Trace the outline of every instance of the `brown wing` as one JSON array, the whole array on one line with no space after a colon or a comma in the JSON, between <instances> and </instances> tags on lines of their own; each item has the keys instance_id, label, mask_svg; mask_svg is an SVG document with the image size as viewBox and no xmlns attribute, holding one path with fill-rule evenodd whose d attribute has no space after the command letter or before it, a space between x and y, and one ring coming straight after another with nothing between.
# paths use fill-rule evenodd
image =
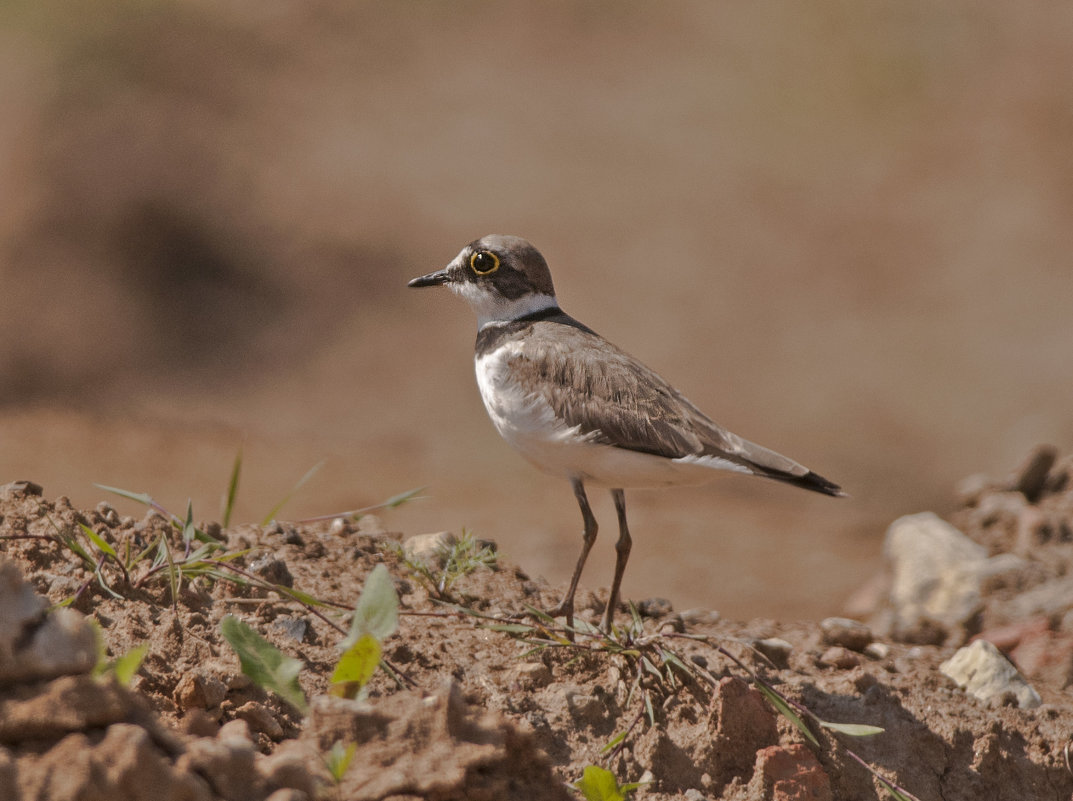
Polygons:
<instances>
[{"instance_id":1,"label":"brown wing","mask_svg":"<svg viewBox=\"0 0 1073 801\"><path fill-rule=\"evenodd\" d=\"M828 494L841 494L839 487L783 455L738 437L715 423L655 372L561 312L562 319L536 321L526 332L526 355L517 354L513 359L527 362L517 375L530 375L530 391L541 394L559 416L599 443L669 458L710 456L736 463L755 474L784 481Z\"/></svg>"}]
</instances>

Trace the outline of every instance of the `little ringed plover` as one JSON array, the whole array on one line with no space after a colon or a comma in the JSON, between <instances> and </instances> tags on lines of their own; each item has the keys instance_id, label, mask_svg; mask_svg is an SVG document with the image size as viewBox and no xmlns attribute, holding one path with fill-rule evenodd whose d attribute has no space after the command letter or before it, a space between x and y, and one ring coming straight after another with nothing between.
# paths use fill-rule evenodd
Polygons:
<instances>
[{"instance_id":1,"label":"little ringed plover","mask_svg":"<svg viewBox=\"0 0 1073 801\"><path fill-rule=\"evenodd\" d=\"M468 302L478 317L475 359L478 386L489 416L500 435L536 466L570 481L584 520L583 546L564 599L549 614L566 617L568 627L573 627L574 596L585 561L596 538L597 524L586 495L585 484L610 488L619 523L616 566L601 628L609 631L618 602L621 582L631 548L624 498L624 489L707 483L723 470L760 476L832 496L845 494L836 484L783 455L743 439L715 423L658 374L559 309L546 259L527 241L515 236L489 235L468 244L444 269L410 280L410 288L445 285Z\"/></svg>"}]
</instances>

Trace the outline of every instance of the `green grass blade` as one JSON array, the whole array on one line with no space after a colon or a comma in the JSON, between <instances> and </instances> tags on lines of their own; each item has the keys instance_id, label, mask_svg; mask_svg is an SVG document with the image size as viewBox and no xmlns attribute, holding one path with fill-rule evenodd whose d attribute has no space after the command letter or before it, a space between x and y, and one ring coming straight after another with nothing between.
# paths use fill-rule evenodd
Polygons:
<instances>
[{"instance_id":1,"label":"green grass blade","mask_svg":"<svg viewBox=\"0 0 1073 801\"><path fill-rule=\"evenodd\" d=\"M73 536L64 534L61 538L64 545L81 559L89 566L95 566L95 561L93 558Z\"/></svg>"},{"instance_id":2,"label":"green grass blade","mask_svg":"<svg viewBox=\"0 0 1073 801\"><path fill-rule=\"evenodd\" d=\"M479 628L495 631L513 634L530 634L537 631L536 627L527 624L509 623L501 624L481 624Z\"/></svg>"},{"instance_id":3,"label":"green grass blade","mask_svg":"<svg viewBox=\"0 0 1073 801\"><path fill-rule=\"evenodd\" d=\"M398 494L382 502L361 508L303 519L299 522L310 523L339 518L346 518L357 519L367 513L383 509L390 509L395 508L417 497L426 487L422 486Z\"/></svg>"},{"instance_id":4,"label":"green grass blade","mask_svg":"<svg viewBox=\"0 0 1073 801\"><path fill-rule=\"evenodd\" d=\"M523 607L528 614L548 624L555 625L556 623L554 618L543 611L527 604L523 604Z\"/></svg>"},{"instance_id":5,"label":"green grass blade","mask_svg":"<svg viewBox=\"0 0 1073 801\"><path fill-rule=\"evenodd\" d=\"M262 526L267 526L274 520L279 512L298 490L306 484L324 465L323 460L312 467L295 485L271 510L261 523Z\"/></svg>"},{"instance_id":6,"label":"green grass blade","mask_svg":"<svg viewBox=\"0 0 1073 801\"><path fill-rule=\"evenodd\" d=\"M105 491L147 506L155 507L156 503L152 497L146 493L135 493L131 491L100 484L93 484L98 488Z\"/></svg>"},{"instance_id":7,"label":"green grass blade","mask_svg":"<svg viewBox=\"0 0 1073 801\"><path fill-rule=\"evenodd\" d=\"M324 601L306 592L290 587L278 584L272 584L272 589L284 595L286 595L310 607L323 607L329 605Z\"/></svg>"},{"instance_id":8,"label":"green grass blade","mask_svg":"<svg viewBox=\"0 0 1073 801\"><path fill-rule=\"evenodd\" d=\"M873 736L884 732L885 730L881 727L864 724L859 724L837 723L820 720L819 725L830 730L856 737L860 737Z\"/></svg>"},{"instance_id":9,"label":"green grass blade","mask_svg":"<svg viewBox=\"0 0 1073 801\"><path fill-rule=\"evenodd\" d=\"M118 562L118 557L114 548L91 528L83 523L79 523L79 526L82 530L98 549L104 553L110 556Z\"/></svg>"},{"instance_id":10,"label":"green grass blade","mask_svg":"<svg viewBox=\"0 0 1073 801\"><path fill-rule=\"evenodd\" d=\"M904 793L890 783L881 776L875 774L877 779L881 784L892 796L897 801L919 801L921 800L914 795L908 795Z\"/></svg>"},{"instance_id":11,"label":"green grass blade","mask_svg":"<svg viewBox=\"0 0 1073 801\"><path fill-rule=\"evenodd\" d=\"M242 447L240 446L235 458L231 473L224 507L222 515L222 524L223 528L229 527L234 509L238 490L242 464L243 454Z\"/></svg>"},{"instance_id":12,"label":"green grass blade","mask_svg":"<svg viewBox=\"0 0 1073 801\"><path fill-rule=\"evenodd\" d=\"M772 705L797 728L802 732L811 743L819 747L820 743L799 715L782 697L766 684L757 679L756 686Z\"/></svg>"},{"instance_id":13,"label":"green grass blade","mask_svg":"<svg viewBox=\"0 0 1073 801\"><path fill-rule=\"evenodd\" d=\"M170 520L175 520L174 516L165 509L147 493L136 493L126 490L105 485L97 484L93 485L102 490L155 509L163 514Z\"/></svg>"},{"instance_id":14,"label":"green grass blade","mask_svg":"<svg viewBox=\"0 0 1073 801\"><path fill-rule=\"evenodd\" d=\"M426 487L422 486L398 494L364 511L370 511L374 509L394 509L404 504L417 497Z\"/></svg>"},{"instance_id":15,"label":"green grass blade","mask_svg":"<svg viewBox=\"0 0 1073 801\"><path fill-rule=\"evenodd\" d=\"M325 763L335 783L340 784L356 752L357 744L353 742L345 746L337 739L325 758Z\"/></svg>"},{"instance_id":16,"label":"green grass blade","mask_svg":"<svg viewBox=\"0 0 1073 801\"><path fill-rule=\"evenodd\" d=\"M238 655L243 673L260 686L278 695L304 714L309 708L298 681L298 675L303 666L302 662L282 653L249 626L232 615L228 615L221 622L221 633Z\"/></svg>"},{"instance_id":17,"label":"green grass blade","mask_svg":"<svg viewBox=\"0 0 1073 801\"><path fill-rule=\"evenodd\" d=\"M185 520L183 524L182 533L182 538L184 543L188 548L195 537L196 533L196 528L193 521L192 500L188 500L188 506Z\"/></svg>"},{"instance_id":18,"label":"green grass blade","mask_svg":"<svg viewBox=\"0 0 1073 801\"><path fill-rule=\"evenodd\" d=\"M113 662L112 669L117 681L124 686L128 686L141 665L148 650L148 643L143 643L122 655Z\"/></svg>"},{"instance_id":19,"label":"green grass blade","mask_svg":"<svg viewBox=\"0 0 1073 801\"><path fill-rule=\"evenodd\" d=\"M167 545L164 537L162 534L158 541L159 545L158 558L162 557L162 561L167 563L167 573L173 606L177 605L179 589L179 578L170 550Z\"/></svg>"},{"instance_id":20,"label":"green grass blade","mask_svg":"<svg viewBox=\"0 0 1073 801\"><path fill-rule=\"evenodd\" d=\"M624 730L624 731L620 733L605 745L601 750L601 755L606 754L614 749L618 745L625 740L628 732Z\"/></svg>"}]
</instances>

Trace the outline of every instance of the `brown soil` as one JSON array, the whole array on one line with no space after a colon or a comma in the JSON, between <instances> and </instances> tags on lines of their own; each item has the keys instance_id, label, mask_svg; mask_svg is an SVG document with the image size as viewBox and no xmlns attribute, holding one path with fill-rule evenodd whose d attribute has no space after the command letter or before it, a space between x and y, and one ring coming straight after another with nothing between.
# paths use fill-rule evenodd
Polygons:
<instances>
[{"instance_id":1,"label":"brown soil","mask_svg":"<svg viewBox=\"0 0 1073 801\"><path fill-rule=\"evenodd\" d=\"M430 598L430 588L400 560L399 536L372 516L344 523L201 526L233 549L249 549L234 565L334 604L353 604L373 566L387 564L401 600L400 629L386 642L384 655L398 678L379 670L361 703L327 696L346 617L331 606L314 611L274 592L201 578L185 583L173 604L168 583L150 580L135 588L105 571L121 598L111 597L56 536L86 523L116 548L143 547L161 531L178 541L178 533L155 511L136 521L105 504L78 511L63 497L49 502L32 483L9 484L0 493L0 524L8 587L16 564L33 588L54 604L76 596L74 608L99 622L110 655L148 642L149 651L129 690L69 666L7 681L0 695L0 797L25 799L96 798L173 798L297 799L315 794L349 799L566 798L587 764L607 764L622 781L645 781L638 798L853 799L887 797L877 781L846 752L847 745L886 777L922 799L1068 799L1073 783L1064 753L1073 726L1070 595L1039 604L1040 589L1064 575L1073 561L1070 532L1073 462L1060 462L1042 479L968 482L956 521L994 553L1019 553L1022 567L990 586L974 628L987 627L1043 697L1044 705L1030 710L980 703L959 690L936 669L972 631L948 632L948 645L912 645L810 623L724 620L700 609L677 613L661 598L637 602L644 628L633 645L644 657L598 649L595 638L541 648ZM218 626L226 614L236 614L305 666L299 679L313 706L308 718L245 679ZM460 578L450 591L453 602L504 622L527 606L550 607L559 591L502 559ZM812 726L820 745L811 745L785 717L778 716L719 646L824 720L882 726L885 733L858 739ZM358 743L354 761L338 788L329 783L322 758L336 741ZM595 622L605 591L581 591L581 617ZM23 624L12 653L39 635L40 613ZM660 647L695 667L689 673L661 662ZM624 731L622 746L609 759L604 747Z\"/></svg>"}]
</instances>

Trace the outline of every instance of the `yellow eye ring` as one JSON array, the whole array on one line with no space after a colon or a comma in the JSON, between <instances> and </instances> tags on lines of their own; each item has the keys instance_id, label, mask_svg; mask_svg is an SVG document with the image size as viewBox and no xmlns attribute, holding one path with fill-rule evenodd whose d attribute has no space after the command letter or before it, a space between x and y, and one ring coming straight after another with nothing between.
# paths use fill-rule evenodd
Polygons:
<instances>
[{"instance_id":1,"label":"yellow eye ring","mask_svg":"<svg viewBox=\"0 0 1073 801\"><path fill-rule=\"evenodd\" d=\"M482 276L488 275L496 271L500 265L500 261L497 255L491 251L481 250L473 253L469 261L471 268L475 274Z\"/></svg>"}]
</instances>

